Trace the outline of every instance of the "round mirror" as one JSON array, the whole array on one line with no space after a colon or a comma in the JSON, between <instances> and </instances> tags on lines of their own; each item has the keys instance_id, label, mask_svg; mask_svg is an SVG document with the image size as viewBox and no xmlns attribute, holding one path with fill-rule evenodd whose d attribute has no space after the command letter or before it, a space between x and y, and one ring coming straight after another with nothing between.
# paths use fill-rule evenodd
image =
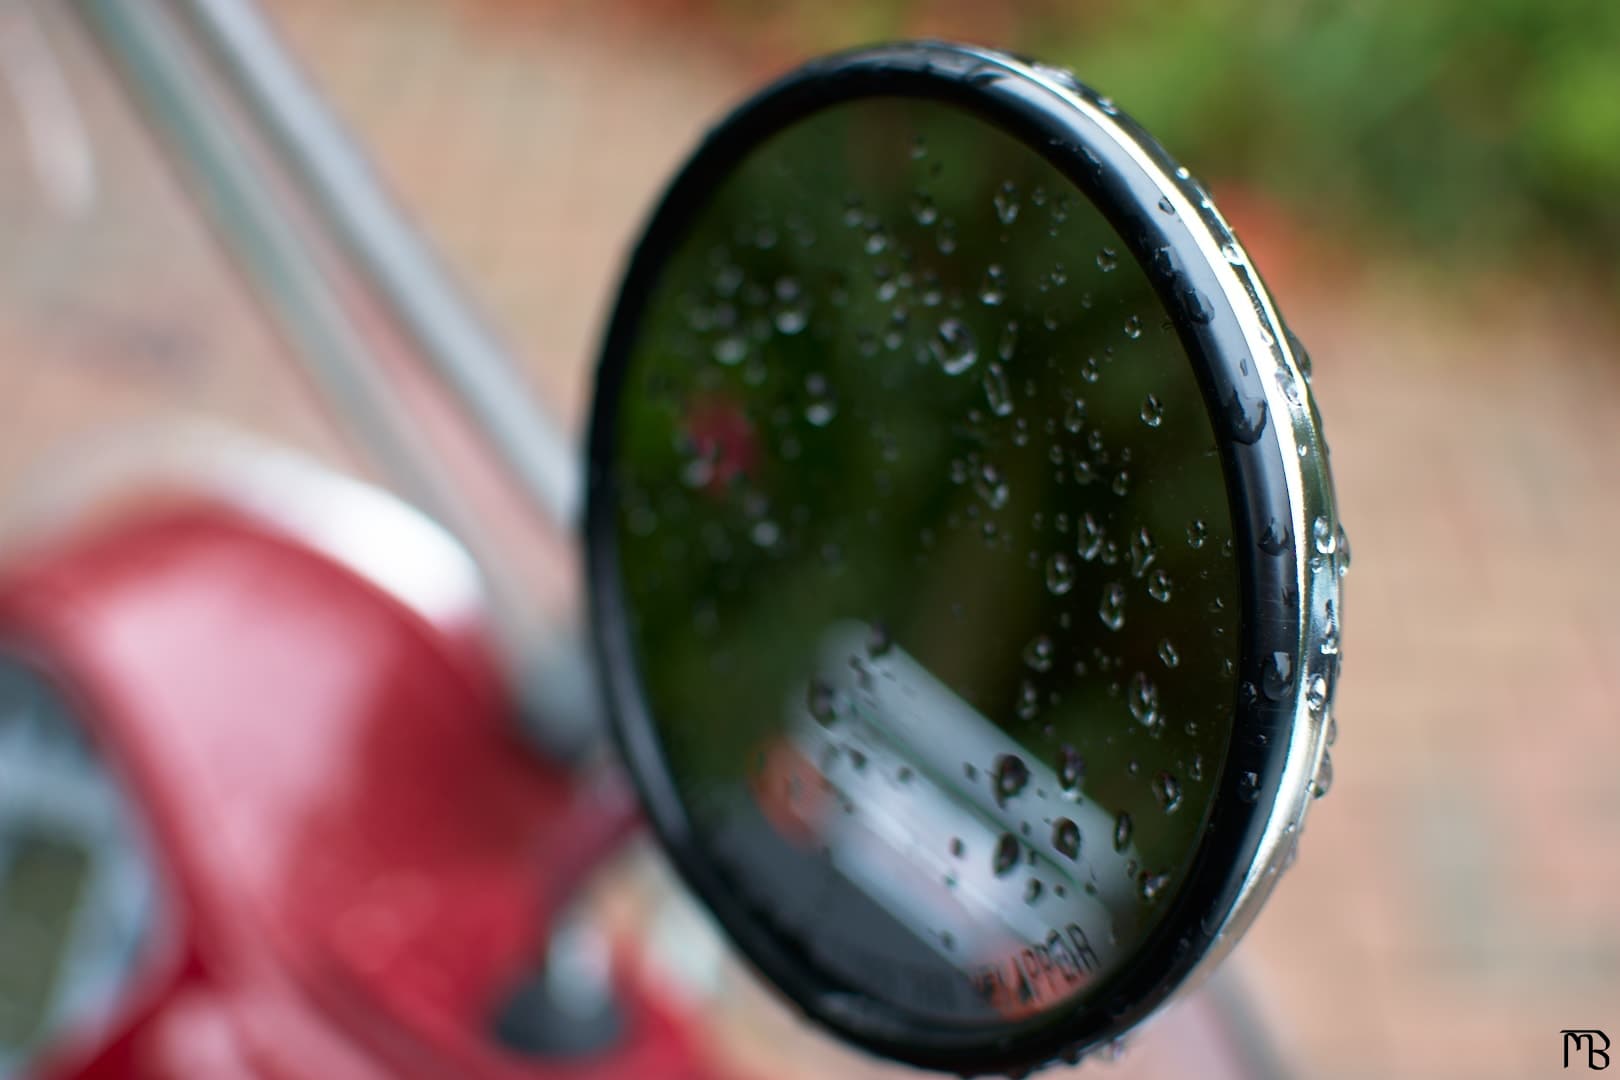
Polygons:
<instances>
[{"instance_id":1,"label":"round mirror","mask_svg":"<svg viewBox=\"0 0 1620 1080\"><path fill-rule=\"evenodd\" d=\"M592 430L589 536L593 612L614 721L653 822L687 878L752 960L805 1011L863 1047L916 1064L965 1072L1032 1066L1118 1036L1236 938L1290 850L1326 754L1327 702L1337 662L1337 588L1344 557L1303 364L1246 258L1196 184L1111 105L1058 71L951 45L906 45L841 56L802 70L750 102L715 132L670 189L632 262L604 351Z\"/></svg>"}]
</instances>

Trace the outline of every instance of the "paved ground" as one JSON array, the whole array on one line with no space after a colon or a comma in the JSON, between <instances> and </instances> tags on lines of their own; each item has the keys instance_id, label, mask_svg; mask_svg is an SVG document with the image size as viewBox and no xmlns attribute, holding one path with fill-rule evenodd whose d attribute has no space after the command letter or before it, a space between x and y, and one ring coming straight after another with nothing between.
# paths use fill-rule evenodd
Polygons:
<instances>
[{"instance_id":1,"label":"paved ground","mask_svg":"<svg viewBox=\"0 0 1620 1080\"><path fill-rule=\"evenodd\" d=\"M1303 854L1233 965L1289 1072L1311 1077L1528 1076L1560 1071L1560 1028L1620 1026L1620 584L1613 552L1620 533L1620 322L1574 283L1538 275L1457 292L1438 276L1393 269L1312 271L1297 252L1274 282L1292 321L1311 344L1345 515L1354 541L1336 788L1313 814ZM767 61L678 29L558 4L518 20L512 4L281 0L289 31L432 232L440 238L527 359L538 392L573 422L580 413L593 338L621 256L657 186L708 121L758 79ZM102 203L78 224L52 218L21 167L12 115L0 108L0 495L14 491L45 448L116 420L164 417L180 408L238 422L336 457L343 453L132 130L93 87L87 101L104 155ZM771 1077L849 1075L850 1060L792 1024L737 972L727 973L719 1016L728 1042ZM1173 1076L1189 1069L1174 1022L1149 1030L1114 1073Z\"/></svg>"}]
</instances>

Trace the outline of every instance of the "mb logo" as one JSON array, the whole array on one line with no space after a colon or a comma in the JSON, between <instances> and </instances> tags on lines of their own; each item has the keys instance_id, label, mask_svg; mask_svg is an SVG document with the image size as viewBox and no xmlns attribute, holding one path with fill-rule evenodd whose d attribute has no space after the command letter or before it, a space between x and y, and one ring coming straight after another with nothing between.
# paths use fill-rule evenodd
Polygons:
<instances>
[{"instance_id":1,"label":"mb logo","mask_svg":"<svg viewBox=\"0 0 1620 1080\"><path fill-rule=\"evenodd\" d=\"M1604 1032L1594 1029L1565 1029L1561 1032L1563 1036L1563 1046L1564 1068L1570 1067L1572 1050L1578 1063L1581 1055L1584 1051L1586 1067L1591 1070L1604 1070L1610 1065L1609 1053L1610 1039Z\"/></svg>"}]
</instances>

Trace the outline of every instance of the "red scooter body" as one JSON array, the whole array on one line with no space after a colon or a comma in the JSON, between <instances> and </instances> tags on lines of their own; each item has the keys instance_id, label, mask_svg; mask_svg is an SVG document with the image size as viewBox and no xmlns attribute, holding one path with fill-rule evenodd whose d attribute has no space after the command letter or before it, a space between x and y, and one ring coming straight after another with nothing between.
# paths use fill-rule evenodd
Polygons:
<instances>
[{"instance_id":1,"label":"red scooter body","mask_svg":"<svg viewBox=\"0 0 1620 1080\"><path fill-rule=\"evenodd\" d=\"M0 641L35 658L69 694L144 814L161 862L163 927L148 949L136 987L109 1022L59 1041L38 1073L42 1080L173 1078L463 1078L651 1080L716 1076L692 1019L661 1000L625 942L615 957L622 1035L599 1053L567 1059L533 1059L503 1048L491 1032L501 1002L534 964L581 879L625 836L635 817L629 794L544 763L522 740L474 603L425 611L294 532L212 496L153 502L16 558L0 575ZM385 556L404 538L383 533L363 538Z\"/></svg>"}]
</instances>

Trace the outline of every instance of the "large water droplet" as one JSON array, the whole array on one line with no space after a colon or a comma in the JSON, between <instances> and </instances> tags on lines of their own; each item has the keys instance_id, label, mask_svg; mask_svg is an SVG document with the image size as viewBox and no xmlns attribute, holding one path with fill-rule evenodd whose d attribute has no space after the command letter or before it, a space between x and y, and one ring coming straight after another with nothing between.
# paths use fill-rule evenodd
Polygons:
<instances>
[{"instance_id":1,"label":"large water droplet","mask_svg":"<svg viewBox=\"0 0 1620 1080\"><path fill-rule=\"evenodd\" d=\"M1150 428L1158 428L1163 421L1164 411L1163 403L1155 395L1149 394L1143 402L1140 411L1140 416L1144 424Z\"/></svg>"},{"instance_id":2,"label":"large water droplet","mask_svg":"<svg viewBox=\"0 0 1620 1080\"><path fill-rule=\"evenodd\" d=\"M1075 576L1074 565L1068 555L1060 552L1051 555L1046 564L1046 581L1048 589L1053 595L1060 596L1069 592L1073 587Z\"/></svg>"},{"instance_id":3,"label":"large water droplet","mask_svg":"<svg viewBox=\"0 0 1620 1080\"><path fill-rule=\"evenodd\" d=\"M1059 852L1072 860L1078 857L1082 840L1080 831L1076 823L1067 818L1058 818L1053 825L1053 845Z\"/></svg>"},{"instance_id":4,"label":"large water droplet","mask_svg":"<svg viewBox=\"0 0 1620 1080\"><path fill-rule=\"evenodd\" d=\"M976 342L971 331L959 319L947 318L941 322L937 333L929 345L936 359L945 373L952 376L959 375L971 368L978 358Z\"/></svg>"},{"instance_id":5,"label":"large water droplet","mask_svg":"<svg viewBox=\"0 0 1620 1080\"><path fill-rule=\"evenodd\" d=\"M1098 615L1101 622L1110 630L1117 631L1123 627L1125 620L1125 611L1126 591L1123 585L1116 583L1104 585L1099 602Z\"/></svg>"},{"instance_id":6,"label":"large water droplet","mask_svg":"<svg viewBox=\"0 0 1620 1080\"><path fill-rule=\"evenodd\" d=\"M1130 339L1135 340L1141 337L1143 330L1142 319L1136 315L1131 315L1125 321L1123 329L1126 336Z\"/></svg>"},{"instance_id":7,"label":"large water droplet","mask_svg":"<svg viewBox=\"0 0 1620 1080\"><path fill-rule=\"evenodd\" d=\"M1195 519L1188 525L1187 534L1189 547L1196 549L1202 548L1208 536L1208 527L1202 519Z\"/></svg>"}]
</instances>

